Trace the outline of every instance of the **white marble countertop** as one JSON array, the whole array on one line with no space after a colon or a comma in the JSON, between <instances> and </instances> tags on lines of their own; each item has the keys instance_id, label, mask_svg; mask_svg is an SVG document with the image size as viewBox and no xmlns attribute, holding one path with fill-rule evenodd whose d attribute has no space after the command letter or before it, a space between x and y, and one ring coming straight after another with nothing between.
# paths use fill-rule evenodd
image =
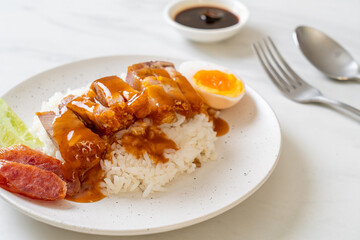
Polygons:
<instances>
[{"instance_id":1,"label":"white marble countertop","mask_svg":"<svg viewBox=\"0 0 360 240\"><path fill-rule=\"evenodd\" d=\"M329 80L310 65L301 54L292 41L292 33L297 25L310 25L322 30L342 44L359 60L360 56L360 2L356 0L313 0L291 1L286 0L258 1L242 0L251 10L251 18L247 26L236 36L223 42L214 44L204 44L189 42L168 26L163 19L162 10L168 1L84 0L31 1L17 0L2 0L0 4L0 96L17 84L34 75L50 68L77 60L99 56L128 54L155 55L211 61L228 67L242 75L245 81L260 93L274 109L282 126L283 149L279 164L270 178L257 192L236 207L219 216L199 224L179 230L147 236L138 236L131 239L271 239L360 239L360 124L350 117L318 105L302 105L291 101L282 96L262 70L249 45L264 36L271 35L286 58L300 75L327 95L360 108L360 83L341 83ZM0 239L24 239L128 239L123 237L96 236L67 231L44 224L22 214L0 198Z\"/></svg>"}]
</instances>

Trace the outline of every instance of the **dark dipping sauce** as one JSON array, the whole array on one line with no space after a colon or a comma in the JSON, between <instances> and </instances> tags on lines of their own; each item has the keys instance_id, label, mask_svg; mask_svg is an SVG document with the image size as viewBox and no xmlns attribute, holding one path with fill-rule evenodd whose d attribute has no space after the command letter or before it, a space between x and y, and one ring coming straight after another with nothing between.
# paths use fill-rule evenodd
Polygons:
<instances>
[{"instance_id":1,"label":"dark dipping sauce","mask_svg":"<svg viewBox=\"0 0 360 240\"><path fill-rule=\"evenodd\" d=\"M190 27L202 29L214 29L225 28L236 24L239 22L239 18L235 15L229 11L221 8L216 7L204 6L199 7L195 7L184 10L178 13L175 17L175 21L183 25Z\"/></svg>"}]
</instances>

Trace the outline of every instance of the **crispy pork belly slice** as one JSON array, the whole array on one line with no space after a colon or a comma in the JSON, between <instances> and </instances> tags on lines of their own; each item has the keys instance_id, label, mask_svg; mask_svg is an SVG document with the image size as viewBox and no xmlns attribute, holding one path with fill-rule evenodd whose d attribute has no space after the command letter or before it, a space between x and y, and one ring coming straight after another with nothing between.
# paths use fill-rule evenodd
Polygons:
<instances>
[{"instance_id":1,"label":"crispy pork belly slice","mask_svg":"<svg viewBox=\"0 0 360 240\"><path fill-rule=\"evenodd\" d=\"M138 118L143 118L150 114L151 109L148 100L147 93L141 92L134 89L127 83L120 78L116 76L111 76L103 78L97 80L92 83L91 88L97 94L97 98L105 105L111 108L117 109L121 108L132 115L134 115Z\"/></svg>"},{"instance_id":2,"label":"crispy pork belly slice","mask_svg":"<svg viewBox=\"0 0 360 240\"><path fill-rule=\"evenodd\" d=\"M135 95L134 95L127 101L128 111L133 114L139 119L141 119L147 117L151 112L151 105L149 101L149 97L148 96L147 91L142 91Z\"/></svg>"},{"instance_id":3,"label":"crispy pork belly slice","mask_svg":"<svg viewBox=\"0 0 360 240\"><path fill-rule=\"evenodd\" d=\"M136 90L141 91L139 90L143 90L142 84L142 80L146 78L151 76L158 77L158 76L169 77L169 75L165 69L165 67L173 65L172 64L172 63L160 61L150 61L148 62L139 63L128 67L128 70L126 78L126 82L132 87Z\"/></svg>"},{"instance_id":4,"label":"crispy pork belly slice","mask_svg":"<svg viewBox=\"0 0 360 240\"><path fill-rule=\"evenodd\" d=\"M161 86L164 90L168 97L161 93L161 98L172 98L173 102L174 103L170 103L170 99L166 101L170 104L171 108L177 112L184 115L189 116L191 111L191 106L176 82L172 79L171 79L169 74L165 68L173 66L173 64L168 62L156 61L152 62L147 62L135 64L128 68L127 82L134 87L143 90L147 90L149 93L149 86L157 85ZM152 96L148 93L152 100L155 104L158 102L157 95L154 95L157 97ZM163 117L164 113L164 108L160 110ZM153 109L158 113L158 112L154 107Z\"/></svg>"},{"instance_id":5,"label":"crispy pork belly slice","mask_svg":"<svg viewBox=\"0 0 360 240\"><path fill-rule=\"evenodd\" d=\"M142 85L144 89L148 89L151 86L156 85L163 88L163 89L167 96L164 94L161 95L160 98L166 98L168 103L175 112L179 113L186 116L189 116L191 111L191 107L187 100L179 88L176 82L169 78L170 77L157 76L159 77L152 76L150 77L146 77L146 78L142 80ZM170 98L174 101L172 103L169 98ZM159 101L155 97L156 102Z\"/></svg>"},{"instance_id":6,"label":"crispy pork belly slice","mask_svg":"<svg viewBox=\"0 0 360 240\"><path fill-rule=\"evenodd\" d=\"M105 107L101 104L93 101L88 97L84 96L79 96L74 98L66 104L66 107L72 111L85 123L87 127L91 128L93 131L102 135L108 135L113 133L119 130L127 127L133 122L133 118L128 116L124 118L118 118L115 111L112 109Z\"/></svg>"},{"instance_id":7,"label":"crispy pork belly slice","mask_svg":"<svg viewBox=\"0 0 360 240\"><path fill-rule=\"evenodd\" d=\"M166 67L166 69L169 73L171 78L175 81L186 98L190 104L192 109L192 113L197 113L201 112L204 108L206 108L204 103L201 98L196 92L187 79L180 73L175 69L174 65Z\"/></svg>"},{"instance_id":8,"label":"crispy pork belly slice","mask_svg":"<svg viewBox=\"0 0 360 240\"><path fill-rule=\"evenodd\" d=\"M164 61L150 61L145 63L151 68L154 69L165 69L165 68L170 66L174 66L174 64L170 62Z\"/></svg>"},{"instance_id":9,"label":"crispy pork belly slice","mask_svg":"<svg viewBox=\"0 0 360 240\"><path fill-rule=\"evenodd\" d=\"M98 101L96 92L91 88L82 96L86 96L87 97L92 101L100 103L100 101Z\"/></svg>"},{"instance_id":10,"label":"crispy pork belly slice","mask_svg":"<svg viewBox=\"0 0 360 240\"><path fill-rule=\"evenodd\" d=\"M155 124L169 123L173 122L176 116L175 107L175 102L165 91L162 85L158 84L153 84L155 77L148 77L143 80L143 85L144 85L149 98L149 101L151 108L150 118L153 120Z\"/></svg>"},{"instance_id":11,"label":"crispy pork belly slice","mask_svg":"<svg viewBox=\"0 0 360 240\"><path fill-rule=\"evenodd\" d=\"M127 88L124 89L124 84L122 84L122 80L116 76L108 76L110 77L105 77L97 80L92 83L90 87L90 89L96 93L97 98L101 104L102 104L107 107L118 105L123 108L125 108L126 103L121 93L121 91L126 89ZM130 90L129 94L134 94L132 93L132 89L128 89Z\"/></svg>"},{"instance_id":12,"label":"crispy pork belly slice","mask_svg":"<svg viewBox=\"0 0 360 240\"><path fill-rule=\"evenodd\" d=\"M76 96L71 94L63 98L60 102L58 106L59 111L61 114L61 112L66 110L66 105L75 98L76 98Z\"/></svg>"},{"instance_id":13,"label":"crispy pork belly slice","mask_svg":"<svg viewBox=\"0 0 360 240\"><path fill-rule=\"evenodd\" d=\"M60 152L65 162L63 165L65 179L72 179L77 177L81 178L87 171L99 163L99 162L104 156L109 147L108 143L95 133L85 126L83 122L79 119L75 113L68 109L54 119L53 127L53 137L57 143Z\"/></svg>"},{"instance_id":14,"label":"crispy pork belly slice","mask_svg":"<svg viewBox=\"0 0 360 240\"><path fill-rule=\"evenodd\" d=\"M165 91L174 101L175 107L175 111L183 115L188 116L190 115L191 111L191 107L189 103L176 82L172 79L168 77L158 76L157 79L161 84Z\"/></svg>"},{"instance_id":15,"label":"crispy pork belly slice","mask_svg":"<svg viewBox=\"0 0 360 240\"><path fill-rule=\"evenodd\" d=\"M153 75L150 69L145 63L139 63L128 67L127 75L126 78L126 82L132 87L136 90L140 91L143 89L141 81L145 78Z\"/></svg>"}]
</instances>

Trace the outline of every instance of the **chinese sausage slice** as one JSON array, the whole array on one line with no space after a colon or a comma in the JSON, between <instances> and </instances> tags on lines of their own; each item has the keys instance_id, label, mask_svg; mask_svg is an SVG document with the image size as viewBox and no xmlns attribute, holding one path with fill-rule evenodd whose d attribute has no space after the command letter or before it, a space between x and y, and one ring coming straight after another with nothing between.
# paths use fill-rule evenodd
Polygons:
<instances>
[{"instance_id":1,"label":"chinese sausage slice","mask_svg":"<svg viewBox=\"0 0 360 240\"><path fill-rule=\"evenodd\" d=\"M44 170L35 166L22 164L22 163L8 161L6 160L0 160L0 186L4 189L11 192L18 193L25 196L36 199L47 200L58 200L63 199L66 195L67 188L65 182L58 176L54 173L50 171Z\"/></svg>"}]
</instances>

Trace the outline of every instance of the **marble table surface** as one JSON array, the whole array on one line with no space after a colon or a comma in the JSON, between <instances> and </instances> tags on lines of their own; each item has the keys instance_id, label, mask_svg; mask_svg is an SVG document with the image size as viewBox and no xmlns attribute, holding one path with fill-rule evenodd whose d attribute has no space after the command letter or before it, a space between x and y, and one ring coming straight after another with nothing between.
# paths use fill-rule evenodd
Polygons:
<instances>
[{"instance_id":1,"label":"marble table surface","mask_svg":"<svg viewBox=\"0 0 360 240\"><path fill-rule=\"evenodd\" d=\"M251 19L243 30L233 38L215 44L202 44L188 41L167 25L161 12L168 1L84 0L27 1L23 0L1 0L0 5L0 96L22 81L40 72L56 66L78 60L101 56L130 54L167 56L176 58L205 60L223 65L235 71L268 101L278 117L282 129L283 149L278 165L270 178L256 193L234 208L212 219L183 229L152 235L130 237L137 240L148 239L277 239L360 239L360 122L349 116L319 105L303 105L290 101L280 94L261 68L250 47L251 43L267 35L272 36L287 60L300 75L327 95L360 108L360 83L353 82L341 83L329 80L308 63L294 44L291 34L297 25L309 25L320 29L337 39L355 58L360 59L360 1L356 0L301 0L243 1L251 10ZM63 230L37 221L20 213L0 198L0 239L78 239L129 239L126 237L97 236Z\"/></svg>"}]
</instances>

